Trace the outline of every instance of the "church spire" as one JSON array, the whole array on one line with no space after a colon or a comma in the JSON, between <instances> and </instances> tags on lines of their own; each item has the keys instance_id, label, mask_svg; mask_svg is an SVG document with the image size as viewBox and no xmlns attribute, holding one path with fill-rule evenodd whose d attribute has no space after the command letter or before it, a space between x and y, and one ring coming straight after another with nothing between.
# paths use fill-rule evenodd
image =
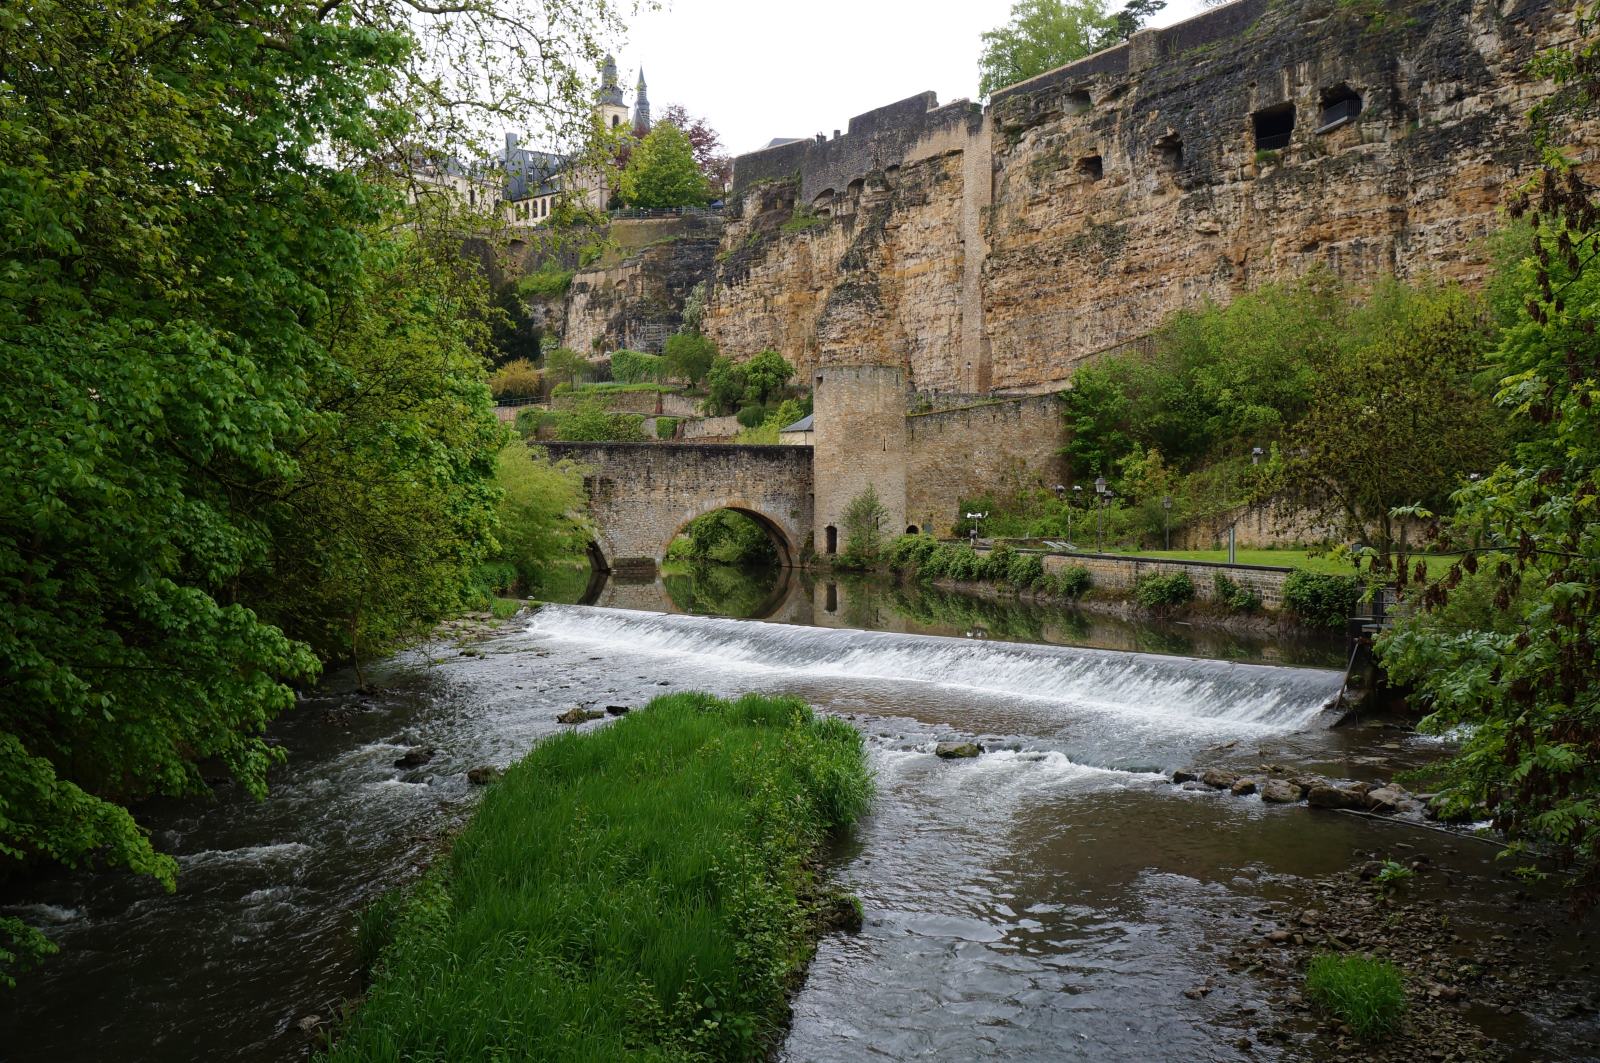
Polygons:
<instances>
[{"instance_id":1,"label":"church spire","mask_svg":"<svg viewBox=\"0 0 1600 1063\"><path fill-rule=\"evenodd\" d=\"M601 71L601 82L597 95L597 102L602 105L624 107L623 92L618 80L618 71L616 61L612 55L606 54Z\"/></svg>"},{"instance_id":2,"label":"church spire","mask_svg":"<svg viewBox=\"0 0 1600 1063\"><path fill-rule=\"evenodd\" d=\"M648 132L651 126L651 116L644 73L641 67L636 88L636 96L633 117L633 124L635 132L641 136Z\"/></svg>"}]
</instances>

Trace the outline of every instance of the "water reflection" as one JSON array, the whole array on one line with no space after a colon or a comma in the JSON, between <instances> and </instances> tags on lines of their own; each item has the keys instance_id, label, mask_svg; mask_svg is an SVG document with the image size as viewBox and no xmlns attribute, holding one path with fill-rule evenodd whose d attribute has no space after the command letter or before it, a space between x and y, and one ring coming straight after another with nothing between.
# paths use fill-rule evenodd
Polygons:
<instances>
[{"instance_id":1,"label":"water reflection","mask_svg":"<svg viewBox=\"0 0 1600 1063\"><path fill-rule=\"evenodd\" d=\"M1337 637L1287 637L1192 626L1183 622L1124 618L1085 607L1042 603L1002 594L980 596L907 582L880 575L818 574L775 567L747 567L707 563L671 568L656 578L604 573L587 582L571 579L561 588L567 596L545 595L549 601L661 612L731 617L800 625L936 635L1322 667L1339 667L1344 663L1342 641Z\"/></svg>"}]
</instances>

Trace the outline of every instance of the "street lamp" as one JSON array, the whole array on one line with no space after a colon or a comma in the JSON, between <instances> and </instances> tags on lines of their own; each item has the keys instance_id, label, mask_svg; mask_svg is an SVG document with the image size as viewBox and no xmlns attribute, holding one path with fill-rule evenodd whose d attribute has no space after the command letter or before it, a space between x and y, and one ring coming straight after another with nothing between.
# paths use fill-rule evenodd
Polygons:
<instances>
[{"instance_id":1,"label":"street lamp","mask_svg":"<svg viewBox=\"0 0 1600 1063\"><path fill-rule=\"evenodd\" d=\"M1259 466L1264 456L1264 449L1258 446L1252 449L1251 454L1252 466Z\"/></svg>"},{"instance_id":2,"label":"street lamp","mask_svg":"<svg viewBox=\"0 0 1600 1063\"><path fill-rule=\"evenodd\" d=\"M1073 495L1067 504L1067 546L1075 549L1072 539L1072 530L1071 526L1073 510L1076 506L1080 506L1083 489L1081 485L1073 485L1072 489Z\"/></svg>"},{"instance_id":3,"label":"street lamp","mask_svg":"<svg viewBox=\"0 0 1600 1063\"><path fill-rule=\"evenodd\" d=\"M1173 504L1173 500L1170 494L1162 497L1162 507L1164 511L1164 528L1165 550L1170 552L1170 514Z\"/></svg>"},{"instance_id":4,"label":"street lamp","mask_svg":"<svg viewBox=\"0 0 1600 1063\"><path fill-rule=\"evenodd\" d=\"M1103 550L1102 543L1103 523L1104 513L1106 508L1115 495L1108 489L1101 492L1100 497L1100 507L1097 513L1097 530L1096 549L1098 553ZM1100 483L1104 482L1102 478Z\"/></svg>"}]
</instances>

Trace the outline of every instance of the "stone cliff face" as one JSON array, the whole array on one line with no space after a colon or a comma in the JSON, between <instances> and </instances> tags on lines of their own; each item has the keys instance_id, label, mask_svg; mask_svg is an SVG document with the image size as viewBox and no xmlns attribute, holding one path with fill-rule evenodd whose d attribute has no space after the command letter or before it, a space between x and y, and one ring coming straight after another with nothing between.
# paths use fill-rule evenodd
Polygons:
<instances>
[{"instance_id":1,"label":"stone cliff face","mask_svg":"<svg viewBox=\"0 0 1600 1063\"><path fill-rule=\"evenodd\" d=\"M1481 282L1505 189L1532 165L1527 112L1553 89L1526 72L1536 51L1571 40L1571 17L1550 0L1418 0L1409 3L1243 0L1177 26L1138 34L1130 43L1002 91L984 112L963 103L935 109L929 93L856 118L845 136L784 146L737 160L738 195L708 274L712 279L706 330L738 359L774 347L807 373L820 363L900 365L916 389L966 392L1050 390L1063 384L1080 361L1145 337L1176 310L1324 266L1358 283L1389 273ZM1597 131L1590 125L1571 132L1582 159L1592 161ZM595 315L575 292L568 323Z\"/></svg>"},{"instance_id":2,"label":"stone cliff face","mask_svg":"<svg viewBox=\"0 0 1600 1063\"><path fill-rule=\"evenodd\" d=\"M614 223L610 236L622 244L609 252L609 261L576 273L565 299L561 337L564 345L583 354L626 348L659 352L662 341L681 326L684 302L694 287L711 276L723 230L721 219L686 218Z\"/></svg>"}]
</instances>

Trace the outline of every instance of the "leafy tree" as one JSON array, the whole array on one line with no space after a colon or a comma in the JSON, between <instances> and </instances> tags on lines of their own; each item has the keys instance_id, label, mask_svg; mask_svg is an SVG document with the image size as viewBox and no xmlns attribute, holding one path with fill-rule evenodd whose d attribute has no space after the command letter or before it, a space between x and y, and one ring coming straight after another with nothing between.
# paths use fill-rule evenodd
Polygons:
<instances>
[{"instance_id":1,"label":"leafy tree","mask_svg":"<svg viewBox=\"0 0 1600 1063\"><path fill-rule=\"evenodd\" d=\"M789 383L795 372L795 367L774 350L763 350L743 364L746 400L763 406Z\"/></svg>"},{"instance_id":2,"label":"leafy tree","mask_svg":"<svg viewBox=\"0 0 1600 1063\"><path fill-rule=\"evenodd\" d=\"M1489 339L1475 302L1457 289L1412 292L1405 300L1409 310L1384 338L1343 355L1319 376L1309 412L1288 435L1289 456L1282 463L1283 483L1290 495L1321 520L1337 522L1346 535L1376 549L1375 566L1385 571L1400 539L1396 513L1403 507L1443 505L1450 485L1496 461L1502 451L1498 420L1475 380Z\"/></svg>"},{"instance_id":3,"label":"leafy tree","mask_svg":"<svg viewBox=\"0 0 1600 1063\"><path fill-rule=\"evenodd\" d=\"M1095 45L1097 49L1107 48L1127 40L1147 23L1153 16L1166 7L1165 0L1131 0L1126 6L1112 16L1111 25Z\"/></svg>"},{"instance_id":4,"label":"leafy tree","mask_svg":"<svg viewBox=\"0 0 1600 1063\"><path fill-rule=\"evenodd\" d=\"M720 135L702 118L691 116L683 106L674 104L666 108L658 121L671 124L683 131L690 143L694 158L709 186L719 195L725 190L732 176L733 159L724 152Z\"/></svg>"},{"instance_id":5,"label":"leafy tree","mask_svg":"<svg viewBox=\"0 0 1600 1063\"><path fill-rule=\"evenodd\" d=\"M982 33L979 96L987 97L995 91L1087 56L1102 46L1101 42L1117 31L1118 24L1101 0L1017 0L1011 9L1007 25Z\"/></svg>"},{"instance_id":6,"label":"leafy tree","mask_svg":"<svg viewBox=\"0 0 1600 1063\"><path fill-rule=\"evenodd\" d=\"M623 349L613 352L611 356L611 367L613 379L623 383L659 382L663 377L665 369L662 357Z\"/></svg>"},{"instance_id":7,"label":"leafy tree","mask_svg":"<svg viewBox=\"0 0 1600 1063\"><path fill-rule=\"evenodd\" d=\"M516 359L502 365L490 375L489 383L492 394L498 400L535 398L542 393L542 374L527 359Z\"/></svg>"},{"instance_id":8,"label":"leafy tree","mask_svg":"<svg viewBox=\"0 0 1600 1063\"><path fill-rule=\"evenodd\" d=\"M708 198L708 185L695 159L693 147L687 135L675 125L663 122L655 126L633 150L619 180L619 191L622 199L629 207L662 208L705 205Z\"/></svg>"},{"instance_id":9,"label":"leafy tree","mask_svg":"<svg viewBox=\"0 0 1600 1063\"><path fill-rule=\"evenodd\" d=\"M551 383L572 385L591 376L594 370L592 363L581 354L565 347L558 347L548 351L545 357L544 372Z\"/></svg>"},{"instance_id":10,"label":"leafy tree","mask_svg":"<svg viewBox=\"0 0 1600 1063\"><path fill-rule=\"evenodd\" d=\"M746 393L747 387L744 368L727 357L719 355L714 358L706 375L707 398L705 405L708 413L715 415L726 415L736 409Z\"/></svg>"},{"instance_id":11,"label":"leafy tree","mask_svg":"<svg viewBox=\"0 0 1600 1063\"><path fill-rule=\"evenodd\" d=\"M502 493L498 506L497 550L494 559L515 569L520 590L535 590L551 563L581 554L593 534L588 522L581 472L569 462L552 462L543 454L518 441L503 448L496 461L496 482Z\"/></svg>"},{"instance_id":12,"label":"leafy tree","mask_svg":"<svg viewBox=\"0 0 1600 1063\"><path fill-rule=\"evenodd\" d=\"M641 442L646 440L643 430L643 415L612 412L598 402L587 401L559 415L556 427L556 438L561 441L596 442Z\"/></svg>"},{"instance_id":13,"label":"leafy tree","mask_svg":"<svg viewBox=\"0 0 1600 1063\"><path fill-rule=\"evenodd\" d=\"M845 537L845 545L841 557L842 563L849 567L868 567L878 562L886 538L885 527L889 516L873 485L869 484L864 490L850 501L846 508L842 521Z\"/></svg>"},{"instance_id":14,"label":"leafy tree","mask_svg":"<svg viewBox=\"0 0 1600 1063\"><path fill-rule=\"evenodd\" d=\"M668 377L684 380L697 387L705 378L717 356L717 349L714 342L695 330L676 334L668 338L664 347L664 359Z\"/></svg>"},{"instance_id":15,"label":"leafy tree","mask_svg":"<svg viewBox=\"0 0 1600 1063\"><path fill-rule=\"evenodd\" d=\"M694 562L714 561L719 563L742 565L777 564L777 551L769 534L751 516L732 510L720 509L696 518L684 530L685 539L681 554Z\"/></svg>"}]
</instances>

